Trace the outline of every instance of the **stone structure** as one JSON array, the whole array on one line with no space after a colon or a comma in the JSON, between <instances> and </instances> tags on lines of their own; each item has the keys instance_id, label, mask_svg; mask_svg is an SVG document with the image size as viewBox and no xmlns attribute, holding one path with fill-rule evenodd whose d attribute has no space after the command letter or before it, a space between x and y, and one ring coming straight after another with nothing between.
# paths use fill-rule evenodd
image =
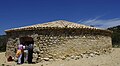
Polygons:
<instances>
[{"instance_id":1,"label":"stone structure","mask_svg":"<svg viewBox=\"0 0 120 66\"><path fill-rule=\"evenodd\" d=\"M41 60L59 59L65 59L66 57L77 56L86 53L94 52L97 53L103 53L109 51L110 51L111 47L112 47L111 38L111 33L113 32L106 30L100 29L93 27L83 25L66 21L62 20L57 20L59 21L56 21L40 24L29 26L28 26L17 28L10 29L5 31L7 35L8 39L6 51L6 57L10 56L14 57L15 55L18 44L20 44L21 40L20 42L21 37L25 37L26 38L22 40L25 41L33 41L34 43L34 59L39 62ZM32 38L31 39L31 40L28 39Z\"/></svg>"}]
</instances>

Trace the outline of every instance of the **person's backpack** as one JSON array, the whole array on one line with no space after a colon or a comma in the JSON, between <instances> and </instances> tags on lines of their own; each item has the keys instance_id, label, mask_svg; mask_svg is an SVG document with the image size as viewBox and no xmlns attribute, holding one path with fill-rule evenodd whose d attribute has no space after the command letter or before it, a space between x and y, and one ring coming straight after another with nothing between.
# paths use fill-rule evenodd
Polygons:
<instances>
[{"instance_id":1,"label":"person's backpack","mask_svg":"<svg viewBox=\"0 0 120 66\"><path fill-rule=\"evenodd\" d=\"M16 57L18 58L22 52L21 50L17 50Z\"/></svg>"}]
</instances>

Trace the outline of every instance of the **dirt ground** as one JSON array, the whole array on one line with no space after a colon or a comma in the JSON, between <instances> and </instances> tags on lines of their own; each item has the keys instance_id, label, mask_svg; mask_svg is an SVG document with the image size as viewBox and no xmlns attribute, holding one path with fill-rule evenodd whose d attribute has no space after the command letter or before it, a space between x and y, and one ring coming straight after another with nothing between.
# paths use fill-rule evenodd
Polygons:
<instances>
[{"instance_id":1,"label":"dirt ground","mask_svg":"<svg viewBox=\"0 0 120 66\"><path fill-rule=\"evenodd\" d=\"M16 65L16 63L14 62L8 62L10 63L6 62L8 63L5 62L5 58L4 54L6 54L4 52L0 53L0 64L6 64L13 66L120 66L120 48L113 48L112 51L112 53L109 53L98 56L86 58L81 58L77 60L73 59L65 60L49 61L39 63L35 64L28 64Z\"/></svg>"}]
</instances>

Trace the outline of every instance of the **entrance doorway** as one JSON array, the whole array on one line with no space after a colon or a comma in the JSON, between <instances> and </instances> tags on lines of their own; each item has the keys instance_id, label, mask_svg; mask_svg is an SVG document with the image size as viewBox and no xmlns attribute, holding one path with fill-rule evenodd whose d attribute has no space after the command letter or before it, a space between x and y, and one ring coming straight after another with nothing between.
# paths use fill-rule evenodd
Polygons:
<instances>
[{"instance_id":1,"label":"entrance doorway","mask_svg":"<svg viewBox=\"0 0 120 66\"><path fill-rule=\"evenodd\" d=\"M31 37L21 37L20 39L20 43L23 44L27 44L31 43L34 44L33 38Z\"/></svg>"},{"instance_id":2,"label":"entrance doorway","mask_svg":"<svg viewBox=\"0 0 120 66\"><path fill-rule=\"evenodd\" d=\"M20 39L20 43L23 44L23 50L24 48L23 53L21 60L22 63L26 62L31 63L32 63L33 50L33 47L34 41L32 37L21 37Z\"/></svg>"}]
</instances>

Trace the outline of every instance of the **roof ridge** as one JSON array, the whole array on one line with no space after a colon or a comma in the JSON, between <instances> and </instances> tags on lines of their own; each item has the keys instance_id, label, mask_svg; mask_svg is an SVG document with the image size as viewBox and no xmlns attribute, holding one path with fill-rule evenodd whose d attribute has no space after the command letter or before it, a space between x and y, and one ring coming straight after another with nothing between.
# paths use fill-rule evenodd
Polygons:
<instances>
[{"instance_id":1,"label":"roof ridge","mask_svg":"<svg viewBox=\"0 0 120 66\"><path fill-rule=\"evenodd\" d=\"M39 24L31 25L32 26L27 26L16 28L14 28L6 30L5 31L17 30L21 30L28 29L42 27L40 28L45 27L55 27L66 28L64 27L71 28L84 28L95 29L99 29L94 27L83 25L84 24L79 24L77 23L64 20L56 20L58 21L53 21Z\"/></svg>"}]
</instances>

